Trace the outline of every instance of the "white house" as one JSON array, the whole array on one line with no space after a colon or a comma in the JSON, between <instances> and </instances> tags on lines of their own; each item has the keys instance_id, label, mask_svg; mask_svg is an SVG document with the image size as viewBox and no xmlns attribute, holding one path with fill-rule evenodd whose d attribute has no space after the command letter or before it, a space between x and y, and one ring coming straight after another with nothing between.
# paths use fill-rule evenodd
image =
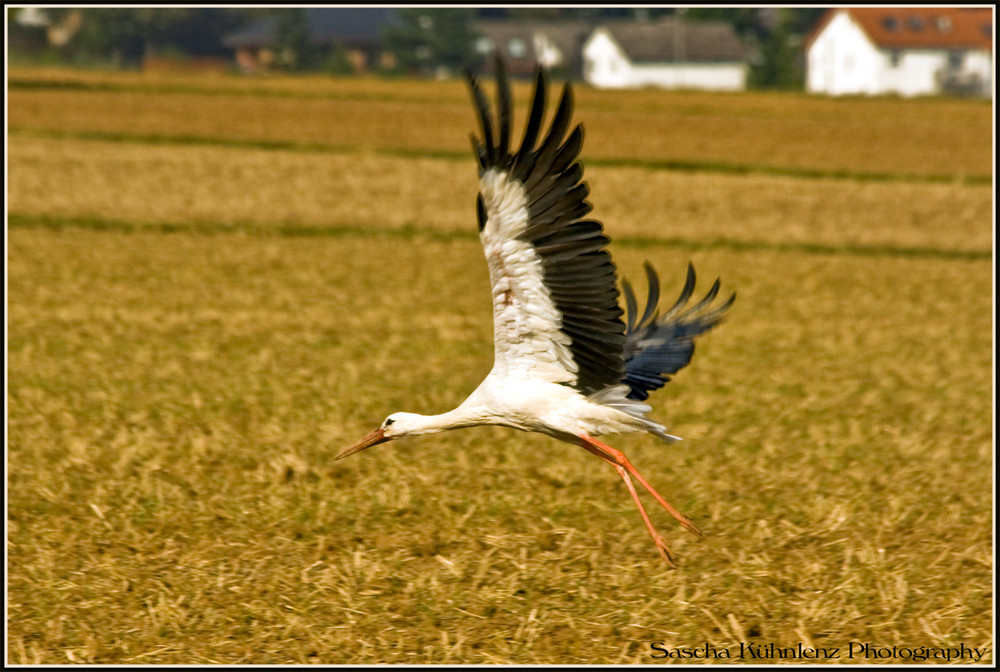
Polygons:
<instances>
[{"instance_id":1,"label":"white house","mask_svg":"<svg viewBox=\"0 0 1000 672\"><path fill-rule=\"evenodd\" d=\"M687 22L671 17L655 22L610 22L594 30L583 44L583 76L588 83L598 88L614 89L648 87L736 91L745 90L747 70L744 47L730 26L721 22Z\"/></svg>"},{"instance_id":2,"label":"white house","mask_svg":"<svg viewBox=\"0 0 1000 672\"><path fill-rule=\"evenodd\" d=\"M922 7L902 8L853 7L828 10L805 41L807 92L835 95L860 94L896 94L904 96L931 95L949 92L991 96L993 85L992 8Z\"/></svg>"}]
</instances>

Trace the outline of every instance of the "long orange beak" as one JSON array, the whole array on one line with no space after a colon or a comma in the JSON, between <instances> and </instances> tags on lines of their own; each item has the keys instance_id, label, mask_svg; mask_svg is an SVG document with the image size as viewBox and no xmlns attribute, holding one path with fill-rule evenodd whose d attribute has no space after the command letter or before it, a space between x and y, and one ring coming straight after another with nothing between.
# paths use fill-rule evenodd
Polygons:
<instances>
[{"instance_id":1,"label":"long orange beak","mask_svg":"<svg viewBox=\"0 0 1000 672\"><path fill-rule=\"evenodd\" d=\"M385 436L383 428L379 428L366 436L356 443L344 450L334 458L334 461L345 458L362 451L372 446L392 440Z\"/></svg>"}]
</instances>

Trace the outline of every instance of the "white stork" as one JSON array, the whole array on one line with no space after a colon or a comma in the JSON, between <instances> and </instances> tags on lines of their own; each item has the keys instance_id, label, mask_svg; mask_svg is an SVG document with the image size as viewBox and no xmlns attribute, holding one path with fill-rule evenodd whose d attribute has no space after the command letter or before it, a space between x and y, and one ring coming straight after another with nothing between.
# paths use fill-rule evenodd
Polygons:
<instances>
[{"instance_id":1,"label":"white stork","mask_svg":"<svg viewBox=\"0 0 1000 672\"><path fill-rule=\"evenodd\" d=\"M546 75L538 67L532 105L520 148L511 154L511 92L502 60L497 56L498 117L496 121L476 78L467 74L484 139L471 136L479 166L478 227L489 268L493 302L495 351L493 368L476 390L453 411L431 416L400 412L388 416L380 427L336 456L339 460L386 441L483 424L501 425L548 435L582 447L612 465L624 481L661 556L673 567L673 555L665 539L656 531L633 486L632 476L687 530L703 538L696 526L660 496L620 451L595 439L600 434L646 431L670 443L680 440L646 415L652 408L643 401L692 359L695 337L718 324L736 296L712 306L720 286L717 279L703 300L689 307L696 276L690 263L681 296L663 315L657 315L660 282L647 262L648 300L640 318L634 293L627 282L623 282L626 320L618 303L615 272L601 223L584 217L592 210L578 159L584 132L579 124L567 135L573 108L572 88L567 82L551 124L539 144L546 107Z\"/></svg>"}]
</instances>

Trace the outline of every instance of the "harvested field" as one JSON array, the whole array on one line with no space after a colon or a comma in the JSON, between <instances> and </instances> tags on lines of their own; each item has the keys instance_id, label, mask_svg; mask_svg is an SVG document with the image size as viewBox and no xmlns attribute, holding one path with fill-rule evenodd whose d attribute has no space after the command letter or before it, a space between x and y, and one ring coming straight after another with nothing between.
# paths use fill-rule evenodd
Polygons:
<instances>
[{"instance_id":1,"label":"harvested field","mask_svg":"<svg viewBox=\"0 0 1000 672\"><path fill-rule=\"evenodd\" d=\"M818 663L909 663L914 652L976 651L983 663L993 660L993 189L967 176L989 176L989 107L974 101L829 101L797 96L580 92L578 117L588 126L587 173L597 218L606 223L619 273L637 279L650 259L673 299L692 260L702 289L717 276L739 296L728 321L700 342L693 363L652 399L653 414L686 441L669 447L646 435L608 438L709 535L700 543L654 512L680 557L678 571L663 566L615 472L585 452L543 437L495 428L472 429L388 444L341 463L331 457L394 411L439 412L460 403L492 365L488 276L474 228L475 173L465 140L473 118L459 83L314 79L255 80L25 71L11 72L8 196L8 662L25 664L600 664L661 662L659 651L725 651L734 661L752 663L769 646L838 651ZM881 146L875 165L847 141L861 108L951 143L950 156L915 156L917 145ZM741 139L702 135L720 109L769 121L741 127ZM643 147L628 139L670 110L688 123L686 145L667 126ZM711 168L720 157L739 165L781 164L784 174ZM817 123L812 146L790 132L802 117ZM655 164L665 146L697 170ZM801 166L855 177L810 177ZM255 112L220 119L226 104ZM344 125L323 128L331 113ZM380 135L374 124L396 118ZM864 142L887 142L873 130Z\"/></svg>"},{"instance_id":2,"label":"harvested field","mask_svg":"<svg viewBox=\"0 0 1000 672\"><path fill-rule=\"evenodd\" d=\"M123 143L13 137L8 151L20 169L10 175L10 194L18 215L51 220L81 218L130 223L137 226L170 224L183 227L302 227L374 230L412 228L422 231L475 236L469 225L469 194L476 190L475 168L470 160L390 157L367 152L315 152ZM992 191L989 186L799 178L755 175L741 176L704 172L693 173L598 165L586 170L594 194L595 216L603 221L614 239L690 240L705 243L734 241L835 246L915 248L988 253L993 231L982 224L991 217Z\"/></svg>"},{"instance_id":3,"label":"harvested field","mask_svg":"<svg viewBox=\"0 0 1000 672\"><path fill-rule=\"evenodd\" d=\"M794 173L848 173L885 179L894 175L953 180L972 178L988 183L993 159L988 138L992 128L990 105L977 101L812 98L793 94L708 94L693 92L611 92L582 89L577 93L579 114L587 129L587 159L747 170L773 169ZM219 78L206 78L211 85L165 85L161 76L144 85L131 77L111 78L105 76L89 85L79 80L33 80L15 77L9 104L9 126L14 132L52 133L132 140L178 140L379 150L391 152L468 153L467 129L474 123L467 92L459 81L410 83L320 79L315 83L281 80L266 88L259 82L219 85ZM516 91L521 110L527 103L529 88L523 83Z\"/></svg>"}]
</instances>

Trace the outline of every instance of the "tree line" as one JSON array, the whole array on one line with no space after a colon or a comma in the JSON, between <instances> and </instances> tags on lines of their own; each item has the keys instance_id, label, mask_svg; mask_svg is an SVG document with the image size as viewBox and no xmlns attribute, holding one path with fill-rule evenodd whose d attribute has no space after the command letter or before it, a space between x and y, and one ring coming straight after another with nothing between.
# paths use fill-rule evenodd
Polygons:
<instances>
[{"instance_id":1,"label":"tree line","mask_svg":"<svg viewBox=\"0 0 1000 672\"><path fill-rule=\"evenodd\" d=\"M803 74L802 39L824 12L823 8L769 7L706 8L540 7L434 8L408 7L395 10L400 22L384 29L381 38L383 49L394 54L397 72L424 73L443 67L453 71L476 62L474 21L515 20L539 22L571 20L595 23L610 19L654 20L681 12L684 21L723 21L730 24L750 51L749 85L754 88L801 89ZM70 64L111 62L121 67L138 67L145 54L152 53L197 57L230 55L222 43L223 35L272 16L276 22L274 49L296 54L285 66L289 69L311 71L336 69L329 53L321 53L309 40L302 8L250 7L225 7L45 8L48 21L58 24L70 11L80 11L80 27L69 41L58 47L49 49L48 58ZM44 31L43 26L21 25L15 20L8 22L11 44L22 44L31 31Z\"/></svg>"}]
</instances>

